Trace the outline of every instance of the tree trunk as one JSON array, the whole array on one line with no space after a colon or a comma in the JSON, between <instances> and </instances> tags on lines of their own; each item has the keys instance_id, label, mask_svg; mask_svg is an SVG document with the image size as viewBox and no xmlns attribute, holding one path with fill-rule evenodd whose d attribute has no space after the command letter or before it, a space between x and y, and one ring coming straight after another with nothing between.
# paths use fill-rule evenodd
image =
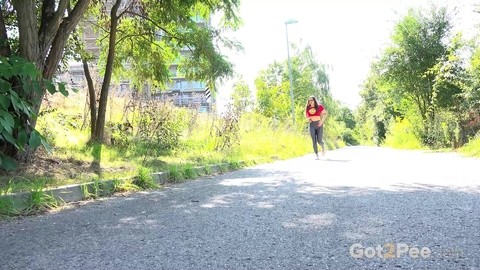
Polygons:
<instances>
[{"instance_id":1,"label":"tree trunk","mask_svg":"<svg viewBox=\"0 0 480 270\"><path fill-rule=\"evenodd\" d=\"M44 8L42 15L42 25L39 32L37 28L37 20L35 6L35 2L30 0L19 0L14 2L19 23L19 28L20 38L19 43L21 56L37 64L37 68L42 72L44 79L50 80L52 79L63 56L64 49L69 37L82 18L91 0L79 0L71 12L67 17L63 17L66 11L66 0L61 0L54 15L50 9ZM34 104L32 108L33 112L38 115L46 89L42 89L42 91L32 93L30 100ZM28 120L33 129L36 125L36 118ZM46 1L54 5L55 1L52 2Z\"/></svg>"},{"instance_id":2,"label":"tree trunk","mask_svg":"<svg viewBox=\"0 0 480 270\"><path fill-rule=\"evenodd\" d=\"M34 63L43 62L44 56L40 55L39 42L39 34L37 26L37 22L35 1L27 0L18 0L12 2L15 9L17 13L17 17L19 33L19 44L20 56L25 58ZM40 65L36 65L40 70L44 67Z\"/></svg>"},{"instance_id":3,"label":"tree trunk","mask_svg":"<svg viewBox=\"0 0 480 270\"><path fill-rule=\"evenodd\" d=\"M91 0L78 0L71 13L69 12L68 17L64 17L69 0L52 1L48 0L44 1L41 17L41 26L38 27L37 11L34 0L17 0L12 2L17 14L20 56L25 58L34 63L42 74L44 79L52 79L60 61L63 56L63 52L67 41L70 35L82 18ZM39 91L35 91L26 99L33 104L32 110L35 115L38 115L46 89ZM36 127L36 117L25 116L20 118L21 123L25 126L28 134ZM16 158L27 162L34 152L27 147L27 151L17 153Z\"/></svg>"},{"instance_id":4,"label":"tree trunk","mask_svg":"<svg viewBox=\"0 0 480 270\"><path fill-rule=\"evenodd\" d=\"M96 99L96 95L94 86L93 82L89 69L87 60L83 59L82 58L83 67L85 75L87 82L89 98L90 117L91 129L91 137L93 137L95 133L96 129L97 113Z\"/></svg>"},{"instance_id":5,"label":"tree trunk","mask_svg":"<svg viewBox=\"0 0 480 270\"><path fill-rule=\"evenodd\" d=\"M0 6L0 56L7 56L11 55L11 49L8 43L7 44L8 36L5 23L5 21L3 15L3 10L1 4Z\"/></svg>"},{"instance_id":6,"label":"tree trunk","mask_svg":"<svg viewBox=\"0 0 480 270\"><path fill-rule=\"evenodd\" d=\"M110 15L111 17L110 33L109 42L109 47L106 65L105 72L100 95L98 113L97 118L96 129L92 140L103 144L104 136L105 125L106 115L106 111L108 99L108 94L113 70L115 51L116 36L119 17L117 16L117 12L121 3L121 0L116 0L115 4L112 7Z\"/></svg>"}]
</instances>

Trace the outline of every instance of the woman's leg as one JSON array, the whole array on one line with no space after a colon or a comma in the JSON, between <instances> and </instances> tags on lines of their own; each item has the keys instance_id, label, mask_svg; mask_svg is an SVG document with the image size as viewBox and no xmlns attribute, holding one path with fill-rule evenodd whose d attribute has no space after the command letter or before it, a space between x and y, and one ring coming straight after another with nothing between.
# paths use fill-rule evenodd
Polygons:
<instances>
[{"instance_id":1,"label":"woman's leg","mask_svg":"<svg viewBox=\"0 0 480 270\"><path fill-rule=\"evenodd\" d=\"M309 129L312 141L314 153L317 155L318 155L317 137L317 133L316 124L315 122L310 122L309 127Z\"/></svg>"},{"instance_id":2,"label":"woman's leg","mask_svg":"<svg viewBox=\"0 0 480 270\"><path fill-rule=\"evenodd\" d=\"M323 124L321 127L317 127L317 133L316 131L318 138L317 136L317 141L320 146L321 146L322 150L322 154L325 154L325 147L323 139Z\"/></svg>"}]
</instances>

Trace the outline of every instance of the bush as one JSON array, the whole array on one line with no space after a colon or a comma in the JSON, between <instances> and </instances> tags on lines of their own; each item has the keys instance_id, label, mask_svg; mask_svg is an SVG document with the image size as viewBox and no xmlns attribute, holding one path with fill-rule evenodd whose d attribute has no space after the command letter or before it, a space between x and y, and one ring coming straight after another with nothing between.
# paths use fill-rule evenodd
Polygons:
<instances>
[{"instance_id":1,"label":"bush","mask_svg":"<svg viewBox=\"0 0 480 270\"><path fill-rule=\"evenodd\" d=\"M354 132L350 129L346 129L342 136L342 140L348 145L359 145L359 141L357 139L354 135Z\"/></svg>"},{"instance_id":2,"label":"bush","mask_svg":"<svg viewBox=\"0 0 480 270\"><path fill-rule=\"evenodd\" d=\"M422 131L422 141L425 145L430 147L437 148L454 147L457 143L459 139L459 135L460 131L457 119L453 113L448 111L439 111L435 116L433 123L427 127L428 129Z\"/></svg>"},{"instance_id":3,"label":"bush","mask_svg":"<svg viewBox=\"0 0 480 270\"><path fill-rule=\"evenodd\" d=\"M408 149L418 149L422 148L422 144L418 137L414 131L414 127L409 120L406 118L402 120L398 119L393 122L388 126L390 127L385 140L384 145L395 148Z\"/></svg>"},{"instance_id":4,"label":"bush","mask_svg":"<svg viewBox=\"0 0 480 270\"><path fill-rule=\"evenodd\" d=\"M226 112L216 122L212 127L211 133L215 139L215 150L219 150L221 151L232 148L235 145L239 145L239 118L237 112L233 106L229 106Z\"/></svg>"},{"instance_id":5,"label":"bush","mask_svg":"<svg viewBox=\"0 0 480 270\"><path fill-rule=\"evenodd\" d=\"M139 119L138 134L139 140L148 148L166 150L171 150L179 146L180 138L189 123L187 109L175 107L171 104L167 102L155 100L145 100L143 104L140 108L139 114L140 120Z\"/></svg>"}]
</instances>

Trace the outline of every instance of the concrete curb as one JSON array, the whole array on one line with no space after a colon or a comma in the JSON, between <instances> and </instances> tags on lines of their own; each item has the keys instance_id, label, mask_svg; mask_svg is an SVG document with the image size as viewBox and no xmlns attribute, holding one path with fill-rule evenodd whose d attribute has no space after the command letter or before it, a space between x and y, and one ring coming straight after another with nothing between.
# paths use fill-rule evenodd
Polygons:
<instances>
[{"instance_id":1,"label":"concrete curb","mask_svg":"<svg viewBox=\"0 0 480 270\"><path fill-rule=\"evenodd\" d=\"M60 204L79 201L89 199L109 196L113 194L116 186L129 180L133 180L136 176L119 179L102 180L53 188L42 191L44 195ZM20 192L4 195L0 195L0 205L7 206L7 211L14 212L21 212L29 209L29 203L32 199L32 192ZM197 176L192 179L212 174L224 173L238 168L232 168L232 164L224 163L211 165L194 167L193 168ZM170 181L174 183L179 180L172 179L167 172L156 172L151 174L153 180L160 186L164 185ZM244 167L248 163L244 161L240 161L237 166ZM252 164L258 164L254 160Z\"/></svg>"}]
</instances>

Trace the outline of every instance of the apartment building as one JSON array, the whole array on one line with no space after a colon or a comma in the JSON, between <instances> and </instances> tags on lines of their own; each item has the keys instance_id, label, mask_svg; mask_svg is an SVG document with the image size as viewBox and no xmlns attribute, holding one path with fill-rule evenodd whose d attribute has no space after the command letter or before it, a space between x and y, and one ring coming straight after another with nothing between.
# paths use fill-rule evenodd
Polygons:
<instances>
[{"instance_id":1,"label":"apartment building","mask_svg":"<svg viewBox=\"0 0 480 270\"><path fill-rule=\"evenodd\" d=\"M153 98L161 100L170 100L174 105L195 108L203 112L211 111L214 100L206 86L206 82L196 81L190 81L180 75L178 71L178 63L173 63L169 66L171 78L171 82L167 84L163 89L151 89L148 85L144 88L151 94ZM82 63L71 63L68 74L61 75L61 80L70 84L75 88L81 89L85 87L86 83ZM84 40L87 50L97 57L100 53L100 49L97 43L97 36L91 27L87 23L84 32ZM111 85L116 89L112 89L115 95L124 96L130 94L132 90L128 78L125 78L116 85ZM209 19L206 20L198 16L193 18L198 25L204 27L209 27L211 23ZM128 7L130 0L124 0L120 9L124 9ZM189 53L188 48L184 47L181 52L181 56ZM113 0L107 1L107 8L111 7Z\"/></svg>"},{"instance_id":2,"label":"apartment building","mask_svg":"<svg viewBox=\"0 0 480 270\"><path fill-rule=\"evenodd\" d=\"M178 62L176 62L171 64L169 68L172 82L168 84L165 89L159 89L162 91L156 91L155 97L161 99L170 99L175 105L180 106L196 107L203 112L211 111L212 107L213 99L210 94L210 91L207 87L205 82L197 81L190 81L180 75L178 71ZM198 16L193 18L197 25L204 27L209 27L211 23L210 20L206 20ZM187 55L189 52L189 48L185 47L180 52L181 55Z\"/></svg>"}]
</instances>

